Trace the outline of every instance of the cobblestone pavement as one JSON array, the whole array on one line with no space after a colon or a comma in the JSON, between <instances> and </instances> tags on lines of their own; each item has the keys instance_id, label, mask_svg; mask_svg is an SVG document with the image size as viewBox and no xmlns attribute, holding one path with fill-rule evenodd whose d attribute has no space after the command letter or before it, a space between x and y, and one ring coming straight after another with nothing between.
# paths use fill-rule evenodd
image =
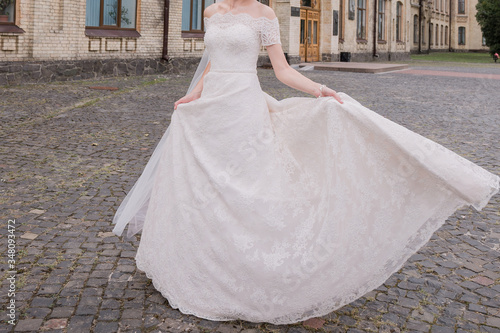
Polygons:
<instances>
[{"instance_id":1,"label":"cobblestone pavement","mask_svg":"<svg viewBox=\"0 0 500 333\"><path fill-rule=\"evenodd\" d=\"M168 125L174 101L183 95L191 78L186 76L145 76L93 81L0 87L0 148L1 262L0 301L2 306L0 331L93 332L310 332L500 332L500 194L481 213L467 208L457 212L407 264L378 288L356 301L320 319L284 326L243 322L213 322L186 315L172 309L143 273L137 271L133 260L139 240L126 241L111 234L111 220L120 202L140 174L157 142ZM308 71L304 75L350 95L371 109L449 148L495 173L500 174L500 89L496 80L414 75L397 72L378 74ZM417 63L414 69L500 74L500 65L446 65ZM284 86L276 80L271 70L259 70L263 89L278 99L305 95ZM8 280L8 221L15 219L16 245L15 280ZM15 327L9 324L7 304L15 299ZM88 86L118 86L118 91L90 90ZM11 281L15 287L15 298L7 296Z\"/></svg>"}]
</instances>

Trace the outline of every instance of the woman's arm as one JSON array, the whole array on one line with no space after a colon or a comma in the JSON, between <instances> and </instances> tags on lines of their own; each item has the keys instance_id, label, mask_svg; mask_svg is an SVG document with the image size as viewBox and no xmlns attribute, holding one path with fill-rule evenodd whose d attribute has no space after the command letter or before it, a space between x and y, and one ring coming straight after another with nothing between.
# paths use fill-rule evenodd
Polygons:
<instances>
[{"instance_id":1,"label":"woman's arm","mask_svg":"<svg viewBox=\"0 0 500 333\"><path fill-rule=\"evenodd\" d=\"M199 81L196 85L191 92L175 102L174 105L174 110L177 109L178 104L188 103L197 99L200 98L203 88L203 83L205 75L209 72L211 64L210 61L209 61Z\"/></svg>"},{"instance_id":2,"label":"woman's arm","mask_svg":"<svg viewBox=\"0 0 500 333\"><path fill-rule=\"evenodd\" d=\"M197 99L200 98L203 88L203 83L205 75L209 72L211 66L211 62L209 61L202 75L197 84L190 93L180 99L174 103L174 109L176 109L179 104L188 103ZM212 16L213 14L217 12L217 8L221 4L215 3L205 8L203 15L208 18Z\"/></svg>"},{"instance_id":3,"label":"woman's arm","mask_svg":"<svg viewBox=\"0 0 500 333\"><path fill-rule=\"evenodd\" d=\"M276 76L281 82L293 88L310 94L316 97L323 96L331 96L341 103L343 103L338 94L333 90L327 87L321 88L322 84L317 83L304 76L289 66L284 55L281 44L274 44L266 47Z\"/></svg>"}]
</instances>

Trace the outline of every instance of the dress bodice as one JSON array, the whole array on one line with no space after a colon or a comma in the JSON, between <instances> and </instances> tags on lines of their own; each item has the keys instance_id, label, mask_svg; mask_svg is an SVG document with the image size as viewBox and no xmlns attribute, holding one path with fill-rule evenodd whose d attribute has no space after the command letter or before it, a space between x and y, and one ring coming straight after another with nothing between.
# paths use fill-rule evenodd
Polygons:
<instances>
[{"instance_id":1,"label":"dress bodice","mask_svg":"<svg viewBox=\"0 0 500 333\"><path fill-rule=\"evenodd\" d=\"M205 36L205 43L211 62L211 70L216 71L255 71L257 61L261 46L268 46L273 44L280 43L278 18L270 19L263 17L256 18L246 13L234 14L228 12L224 14L216 13L209 18L205 18L206 33Z\"/></svg>"}]
</instances>

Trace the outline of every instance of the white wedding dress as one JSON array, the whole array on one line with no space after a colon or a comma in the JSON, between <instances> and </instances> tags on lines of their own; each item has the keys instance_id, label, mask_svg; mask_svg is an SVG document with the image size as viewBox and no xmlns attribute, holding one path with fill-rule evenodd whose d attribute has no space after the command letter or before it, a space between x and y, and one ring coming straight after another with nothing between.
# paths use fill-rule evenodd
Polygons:
<instances>
[{"instance_id":1,"label":"white wedding dress","mask_svg":"<svg viewBox=\"0 0 500 333\"><path fill-rule=\"evenodd\" d=\"M262 91L256 73L256 64L261 45L280 43L278 21L241 14L214 14L206 22L205 42L211 61L211 70L205 77L201 98L179 106L172 116L171 123L143 174L117 211L114 232L120 235L128 222L129 236L143 228L136 259L137 267L145 273L173 308L178 308L181 312L212 320L242 319L253 322L291 323L326 314L352 301L379 286L405 263L458 208L469 204L480 210L499 189L499 178L447 149L369 110L347 95L340 93L344 105L331 98L293 98L277 101Z\"/></svg>"}]
</instances>

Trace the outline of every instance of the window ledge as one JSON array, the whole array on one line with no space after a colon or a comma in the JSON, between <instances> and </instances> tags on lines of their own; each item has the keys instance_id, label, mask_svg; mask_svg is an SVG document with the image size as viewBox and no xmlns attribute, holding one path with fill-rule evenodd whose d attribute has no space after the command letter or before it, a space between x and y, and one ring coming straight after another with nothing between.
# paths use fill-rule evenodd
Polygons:
<instances>
[{"instance_id":1,"label":"window ledge","mask_svg":"<svg viewBox=\"0 0 500 333\"><path fill-rule=\"evenodd\" d=\"M102 29L86 28L85 31L85 35L88 37L136 37L141 37L140 33L134 30Z\"/></svg>"},{"instance_id":2,"label":"window ledge","mask_svg":"<svg viewBox=\"0 0 500 333\"><path fill-rule=\"evenodd\" d=\"M181 32L181 37L184 38L204 38L205 33L203 32Z\"/></svg>"},{"instance_id":3,"label":"window ledge","mask_svg":"<svg viewBox=\"0 0 500 333\"><path fill-rule=\"evenodd\" d=\"M377 43L380 44L387 44L387 41L385 40L378 40Z\"/></svg>"},{"instance_id":4,"label":"window ledge","mask_svg":"<svg viewBox=\"0 0 500 333\"><path fill-rule=\"evenodd\" d=\"M367 44L368 42L368 40L364 39L357 39L357 41L356 39L357 43L362 44Z\"/></svg>"},{"instance_id":5,"label":"window ledge","mask_svg":"<svg viewBox=\"0 0 500 333\"><path fill-rule=\"evenodd\" d=\"M24 33L26 32L22 29L14 25L2 24L0 24L0 33Z\"/></svg>"}]
</instances>

